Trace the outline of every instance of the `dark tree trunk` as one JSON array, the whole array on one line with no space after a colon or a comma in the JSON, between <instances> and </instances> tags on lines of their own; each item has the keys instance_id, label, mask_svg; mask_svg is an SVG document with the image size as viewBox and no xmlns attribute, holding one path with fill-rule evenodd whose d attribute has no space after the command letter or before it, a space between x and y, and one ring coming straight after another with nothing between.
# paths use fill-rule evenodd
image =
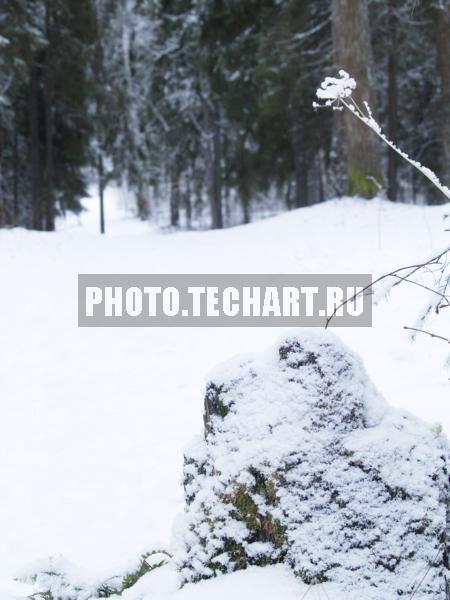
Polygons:
<instances>
[{"instance_id":1,"label":"dark tree trunk","mask_svg":"<svg viewBox=\"0 0 450 600\"><path fill-rule=\"evenodd\" d=\"M292 138L292 144L294 171L295 188L294 193L294 204L295 208L305 207L308 203L306 179L306 161L304 160L300 127L297 121L293 127Z\"/></svg>"},{"instance_id":2,"label":"dark tree trunk","mask_svg":"<svg viewBox=\"0 0 450 600\"><path fill-rule=\"evenodd\" d=\"M141 180L138 185L137 196L137 201L138 217L142 220L148 220L150 212L149 209L148 188Z\"/></svg>"},{"instance_id":3,"label":"dark tree trunk","mask_svg":"<svg viewBox=\"0 0 450 600\"><path fill-rule=\"evenodd\" d=\"M248 224L251 222L250 199L246 196L242 196L241 201L243 212L243 224Z\"/></svg>"},{"instance_id":4,"label":"dark tree trunk","mask_svg":"<svg viewBox=\"0 0 450 600\"><path fill-rule=\"evenodd\" d=\"M107 178L105 177L104 158L107 154L105 150L105 130L104 96L106 77L104 70L103 33L99 11L99 3L93 3L94 8L93 15L93 22L95 34L95 45L93 51L93 64L97 80L94 92L96 142L98 146L96 155L99 197L100 219L100 233L104 235L106 230L105 221L104 192L106 187Z\"/></svg>"},{"instance_id":5,"label":"dark tree trunk","mask_svg":"<svg viewBox=\"0 0 450 600\"><path fill-rule=\"evenodd\" d=\"M105 224L104 201L104 190L105 186L104 179L104 169L103 156L100 151L98 158L98 181L99 191L100 213L100 233L105 235Z\"/></svg>"},{"instance_id":6,"label":"dark tree trunk","mask_svg":"<svg viewBox=\"0 0 450 600\"><path fill-rule=\"evenodd\" d=\"M251 221L251 196L252 192L251 183L251 171L250 171L248 158L246 154L246 147L247 135L245 132L240 138L238 147L239 147L237 158L238 160L238 185L239 199L241 204L244 224L249 224Z\"/></svg>"},{"instance_id":7,"label":"dark tree trunk","mask_svg":"<svg viewBox=\"0 0 450 600\"><path fill-rule=\"evenodd\" d=\"M30 82L29 86L30 98L30 138L31 160L32 213L32 224L34 229L38 230L42 230L41 181L40 135L39 134L40 127L39 110L39 95L38 66L34 62L30 68Z\"/></svg>"},{"instance_id":8,"label":"dark tree trunk","mask_svg":"<svg viewBox=\"0 0 450 600\"><path fill-rule=\"evenodd\" d=\"M19 205L18 192L19 172L19 168L18 161L19 163L18 140L18 132L17 113L18 112L14 111L14 127L13 150L13 225L17 226L19 222Z\"/></svg>"},{"instance_id":9,"label":"dark tree trunk","mask_svg":"<svg viewBox=\"0 0 450 600\"><path fill-rule=\"evenodd\" d=\"M3 171L1 162L1 158L3 155L3 131L0 126L0 227L4 226L7 222L6 205L5 199L3 191L2 172ZM2 116L0 112L0 120Z\"/></svg>"},{"instance_id":10,"label":"dark tree trunk","mask_svg":"<svg viewBox=\"0 0 450 600\"><path fill-rule=\"evenodd\" d=\"M179 217L180 195L180 176L179 169L178 160L175 160L175 164L172 169L170 185L170 223L172 227L179 227Z\"/></svg>"},{"instance_id":11,"label":"dark tree trunk","mask_svg":"<svg viewBox=\"0 0 450 600\"><path fill-rule=\"evenodd\" d=\"M46 51L45 62L44 95L45 125L45 229L48 231L53 231L55 227L54 214L55 208L53 178L53 123L52 100L51 61L52 57L51 36L51 23L50 2L47 0L45 5L46 11L46 35L48 43Z\"/></svg>"},{"instance_id":12,"label":"dark tree trunk","mask_svg":"<svg viewBox=\"0 0 450 600\"><path fill-rule=\"evenodd\" d=\"M397 31L397 0L389 0L388 9L388 92L388 124L389 138L397 144L398 139L398 54ZM388 157L388 198L392 201L397 201L398 197L398 156L393 150L389 150Z\"/></svg>"},{"instance_id":13,"label":"dark tree trunk","mask_svg":"<svg viewBox=\"0 0 450 600\"><path fill-rule=\"evenodd\" d=\"M363 106L364 100L368 101L372 109L376 112L375 100L370 77L371 51L367 4L367 0L333 0L333 39L336 68L346 70L357 82L358 86L353 95L356 102L359 106ZM375 134L369 131L367 127L346 110L343 114L345 129L347 152L348 189L349 195L358 195L370 198L377 194L378 188L375 180L381 183L382 179L381 162L379 143Z\"/></svg>"},{"instance_id":14,"label":"dark tree trunk","mask_svg":"<svg viewBox=\"0 0 450 600\"><path fill-rule=\"evenodd\" d=\"M184 203L186 218L186 228L191 229L192 214L191 191L191 179L193 175L193 170L192 175L187 178L186 185L186 189L184 195Z\"/></svg>"},{"instance_id":15,"label":"dark tree trunk","mask_svg":"<svg viewBox=\"0 0 450 600\"><path fill-rule=\"evenodd\" d=\"M287 183L286 194L285 199L286 197L286 206L287 210L291 210L292 208L292 197L291 199L292 182L291 177L289 177Z\"/></svg>"},{"instance_id":16,"label":"dark tree trunk","mask_svg":"<svg viewBox=\"0 0 450 600\"><path fill-rule=\"evenodd\" d=\"M324 181L325 173L324 164L324 160L322 151L320 151L318 159L318 173L319 195L319 202L325 202L325 185Z\"/></svg>"},{"instance_id":17,"label":"dark tree trunk","mask_svg":"<svg viewBox=\"0 0 450 600\"><path fill-rule=\"evenodd\" d=\"M200 220L203 212L203 207L204 203L203 199L204 185L203 177L201 175L199 171L194 168L193 171L194 198L194 215L196 220Z\"/></svg>"},{"instance_id":18,"label":"dark tree trunk","mask_svg":"<svg viewBox=\"0 0 450 600\"><path fill-rule=\"evenodd\" d=\"M220 116L218 107L215 104L213 108L208 110L209 118L209 131L211 138L209 146L210 157L209 158L209 191L211 214L211 229L220 229L223 227L222 204L222 181L221 158L221 137Z\"/></svg>"},{"instance_id":19,"label":"dark tree trunk","mask_svg":"<svg viewBox=\"0 0 450 600\"><path fill-rule=\"evenodd\" d=\"M436 9L436 42L438 65L440 77L441 89L441 105L440 128L442 139L442 178L445 185L450 186L450 0L441 0Z\"/></svg>"}]
</instances>

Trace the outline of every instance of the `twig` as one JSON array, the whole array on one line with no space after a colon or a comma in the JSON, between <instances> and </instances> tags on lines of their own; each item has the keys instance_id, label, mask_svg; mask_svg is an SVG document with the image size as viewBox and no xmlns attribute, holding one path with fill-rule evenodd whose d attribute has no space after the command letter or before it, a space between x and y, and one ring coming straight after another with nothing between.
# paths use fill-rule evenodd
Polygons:
<instances>
[{"instance_id":1,"label":"twig","mask_svg":"<svg viewBox=\"0 0 450 600\"><path fill-rule=\"evenodd\" d=\"M403 326L403 329L416 332L422 333L434 338L440 339L450 344L450 339L440 335L424 330L407 326Z\"/></svg>"},{"instance_id":2,"label":"twig","mask_svg":"<svg viewBox=\"0 0 450 600\"><path fill-rule=\"evenodd\" d=\"M351 297L347 299L335 308L332 313L327 319L325 326L325 329L327 329L331 321L336 315L339 310L350 302L355 301L359 296L372 289L374 285L389 277L398 277L397 273L407 270L413 270L408 276L423 268L432 264L436 264L442 256L450 252L450 247L422 264L413 265L396 269L395 270L381 276L367 286L362 289ZM440 296L442 295L434 290L430 290ZM413 283L413 282L406 279L404 280Z\"/></svg>"},{"instance_id":3,"label":"twig","mask_svg":"<svg viewBox=\"0 0 450 600\"><path fill-rule=\"evenodd\" d=\"M422 288L435 294L441 297L446 303L442 308L450 305L449 298L445 295L438 291L425 285L415 281L408 279L408 275L407 277L402 277L396 274L391 275L397 278L401 281L407 282Z\"/></svg>"},{"instance_id":4,"label":"twig","mask_svg":"<svg viewBox=\"0 0 450 600\"><path fill-rule=\"evenodd\" d=\"M429 565L423 576L420 580L417 585L413 586L413 587L412 593L408 600L412 600L418 591L426 577L431 568L438 558L440 554L442 551L442 547L440 546L436 555L432 562L431 561Z\"/></svg>"},{"instance_id":5,"label":"twig","mask_svg":"<svg viewBox=\"0 0 450 600\"><path fill-rule=\"evenodd\" d=\"M312 588L313 584L311 583L304 594L303 596L302 594L301 600L305 600L304 599Z\"/></svg>"}]
</instances>

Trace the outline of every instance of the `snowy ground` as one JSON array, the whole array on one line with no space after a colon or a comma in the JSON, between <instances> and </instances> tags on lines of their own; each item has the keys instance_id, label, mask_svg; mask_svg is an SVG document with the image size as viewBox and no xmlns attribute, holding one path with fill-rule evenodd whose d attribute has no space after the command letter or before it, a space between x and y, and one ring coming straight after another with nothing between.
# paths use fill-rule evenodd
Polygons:
<instances>
[{"instance_id":1,"label":"snowy ground","mask_svg":"<svg viewBox=\"0 0 450 600\"><path fill-rule=\"evenodd\" d=\"M428 256L449 243L443 207L420 207L351 200L334 201L249 225L223 231L161 234L156 228L125 216L117 193L108 194L106 237L98 236L96 209L61 225L58 233L39 233L20 230L0 231L0 399L0 438L2 447L0 463L0 599L22 598L26 589L11 583L13 575L35 559L61 554L81 567L110 575L151 546L168 547L174 517L182 508L181 484L182 448L202 427L202 392L206 375L216 364L236 354L271 345L280 335L280 329L77 329L77 273L188 273L197 272L262 273L369 272L377 274ZM369 374L390 403L410 410L428 421L440 421L449 432L447 345L424 336L413 343L401 326L414 324L427 296L420 288L402 285L375 308L374 328L336 330L346 343L363 357ZM246 598L257 585L259 597L299 598L299 586L283 568L255 569L177 592L170 568L151 575L139 587L146 598L165 598L172 594L182 600L222 597ZM444 313L427 326L448 335L450 316ZM137 590L129 598L141 597Z\"/></svg>"}]
</instances>

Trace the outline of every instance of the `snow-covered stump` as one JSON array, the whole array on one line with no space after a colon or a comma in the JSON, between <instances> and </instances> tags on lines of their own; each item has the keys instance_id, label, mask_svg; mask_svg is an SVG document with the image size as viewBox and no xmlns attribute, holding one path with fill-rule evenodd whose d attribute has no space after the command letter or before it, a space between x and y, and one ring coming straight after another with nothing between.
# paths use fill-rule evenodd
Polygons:
<instances>
[{"instance_id":1,"label":"snow-covered stump","mask_svg":"<svg viewBox=\"0 0 450 600\"><path fill-rule=\"evenodd\" d=\"M184 581L195 581L255 565L285 563L307 584L331 582L344 592L365 593L360 597L378 599L408 597L416 590L414 598L446 599L446 532L448 489L448 444L440 429L425 424L406 412L389 408L371 383L360 361L329 332L301 331L262 355L231 362L213 374L207 388L205 402L205 436L194 442L185 455L184 479L186 503L181 547L177 559Z\"/></svg>"}]
</instances>

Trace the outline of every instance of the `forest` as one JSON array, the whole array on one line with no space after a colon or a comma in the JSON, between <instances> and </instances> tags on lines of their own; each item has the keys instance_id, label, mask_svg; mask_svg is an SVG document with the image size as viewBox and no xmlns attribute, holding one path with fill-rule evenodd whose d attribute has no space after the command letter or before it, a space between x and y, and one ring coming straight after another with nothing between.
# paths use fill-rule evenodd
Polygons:
<instances>
[{"instance_id":1,"label":"forest","mask_svg":"<svg viewBox=\"0 0 450 600\"><path fill-rule=\"evenodd\" d=\"M129 0L2 0L0 15L0 226L52 231L57 217L80 211L90 183L97 183L100 199L107 185L119 184L134 197L136 215L143 220L152 219L163 227L204 229L227 227L340 196L384 197L394 202L433 204L443 201L427 180L401 160L349 114L313 108L314 94L324 76L345 68L358 82L355 101L368 100L386 135L411 156L435 171L446 185L450 185L450 0Z\"/></svg>"}]
</instances>

